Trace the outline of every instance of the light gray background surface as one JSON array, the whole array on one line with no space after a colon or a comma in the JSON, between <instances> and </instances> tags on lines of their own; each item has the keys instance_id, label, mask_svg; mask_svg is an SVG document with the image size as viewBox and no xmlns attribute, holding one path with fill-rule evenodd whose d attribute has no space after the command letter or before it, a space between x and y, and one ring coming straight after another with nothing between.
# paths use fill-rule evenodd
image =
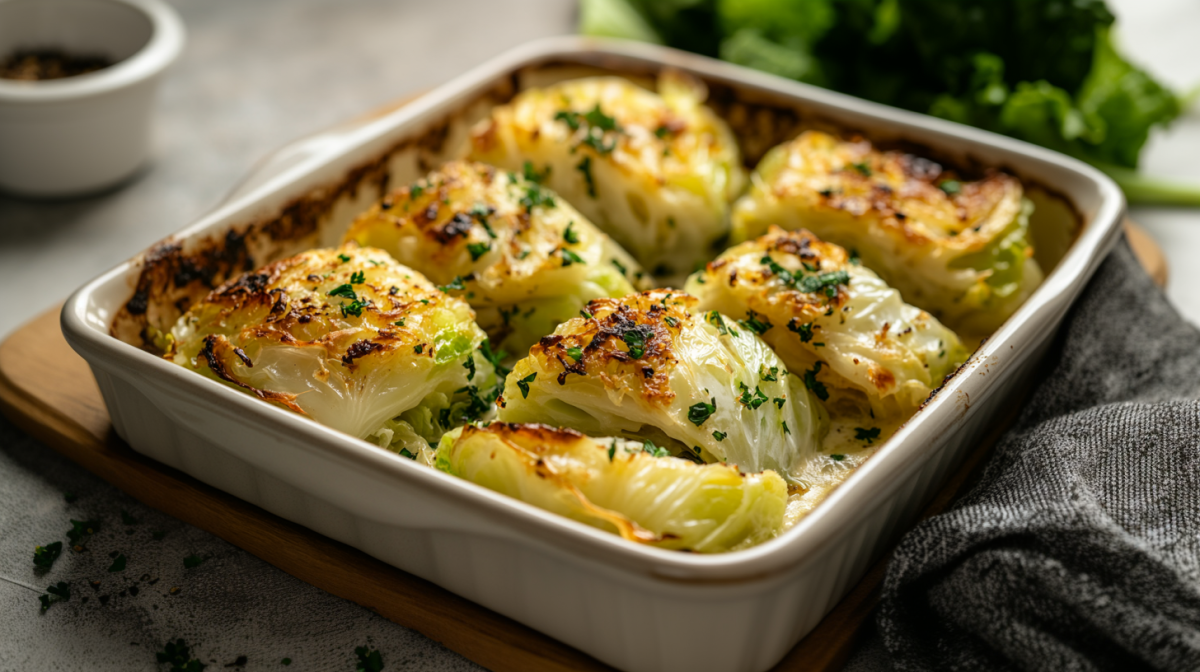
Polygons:
<instances>
[{"instance_id":1,"label":"light gray background surface","mask_svg":"<svg viewBox=\"0 0 1200 672\"><path fill-rule=\"evenodd\" d=\"M575 10L573 0L353 0L173 0L190 31L187 50L161 91L154 161L135 180L110 194L64 203L35 203L0 197L0 337L68 295L77 286L188 223L218 203L255 162L278 146L412 92L432 87L509 48L540 36L572 32ZM369 642L383 653L387 670L462 670L479 668L425 638L305 584L210 535L147 508L36 443L0 418L0 670L155 670L154 654L169 639L184 637L203 662L220 669L244 655L247 670L354 670L353 648ZM1121 37L1127 51L1170 84L1183 89L1200 84L1200 5L1191 0L1108 0L1122 20ZM1169 296L1191 320L1200 320L1200 210L1138 208L1132 213L1164 246L1171 264ZM1169 131L1156 135L1143 158L1146 171L1200 183L1200 113L1194 110ZM33 546L63 539L71 519L100 519L105 525L84 554L64 553L48 575L35 575L30 561ZM74 598L40 616L37 596L55 581L71 581ZM129 558L125 572L108 573L114 550ZM195 553L209 558L200 567L185 570L182 559ZM141 522L123 526L122 509ZM63 501L64 491L79 495L74 505ZM153 540L153 531L167 532L161 541Z\"/></svg>"}]
</instances>

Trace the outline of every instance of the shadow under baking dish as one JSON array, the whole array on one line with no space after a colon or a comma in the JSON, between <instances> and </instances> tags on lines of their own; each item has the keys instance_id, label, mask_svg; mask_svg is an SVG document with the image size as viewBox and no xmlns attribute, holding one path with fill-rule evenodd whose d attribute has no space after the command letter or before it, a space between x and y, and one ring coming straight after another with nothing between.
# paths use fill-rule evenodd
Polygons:
<instances>
[{"instance_id":1,"label":"shadow under baking dish","mask_svg":"<svg viewBox=\"0 0 1200 672\"><path fill-rule=\"evenodd\" d=\"M846 592L1009 405L1036 369L1066 311L1119 233L1124 201L1114 183L1081 162L1013 140L663 48L577 38L556 38L520 48L452 81L401 110L331 136L328 150L315 153L188 228L77 291L63 310L64 333L93 368L118 432L136 450L295 522L350 545L551 635L613 666L628 670L764 670L779 660ZM434 471L184 370L140 348L148 338L172 325L183 305L208 291L204 283L313 247L334 245L350 221L392 185L408 183L463 151L469 126L523 88L605 71L645 83L667 64L705 80L713 108L730 122L751 165L770 147L808 128L860 134L881 146L919 147L922 154L967 171L991 165L1021 177L1039 207L1030 227L1047 279L1025 306L983 344L961 372L868 461L795 527L765 545L707 557L644 547Z\"/></svg>"}]
</instances>

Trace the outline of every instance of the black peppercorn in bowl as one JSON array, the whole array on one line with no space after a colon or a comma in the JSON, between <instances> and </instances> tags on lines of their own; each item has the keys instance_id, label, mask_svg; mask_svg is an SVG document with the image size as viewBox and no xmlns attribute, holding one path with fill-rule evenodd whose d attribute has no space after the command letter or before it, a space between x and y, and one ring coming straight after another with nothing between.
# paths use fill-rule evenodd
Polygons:
<instances>
[{"instance_id":1,"label":"black peppercorn in bowl","mask_svg":"<svg viewBox=\"0 0 1200 672\"><path fill-rule=\"evenodd\" d=\"M36 197L74 196L107 188L128 178L143 164L148 152L154 94L164 71L178 57L184 42L184 26L174 11L158 0L0 0L0 190Z\"/></svg>"}]
</instances>

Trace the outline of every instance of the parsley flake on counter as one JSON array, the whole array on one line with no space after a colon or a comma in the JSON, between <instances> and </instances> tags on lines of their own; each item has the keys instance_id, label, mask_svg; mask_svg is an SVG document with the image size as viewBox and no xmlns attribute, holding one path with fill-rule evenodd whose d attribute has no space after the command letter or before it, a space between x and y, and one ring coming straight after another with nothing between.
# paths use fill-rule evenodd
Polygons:
<instances>
[{"instance_id":1,"label":"parsley flake on counter","mask_svg":"<svg viewBox=\"0 0 1200 672\"><path fill-rule=\"evenodd\" d=\"M189 569L197 567L205 562L208 559L194 554L188 556L183 559L184 568Z\"/></svg>"},{"instance_id":2,"label":"parsley flake on counter","mask_svg":"<svg viewBox=\"0 0 1200 672\"><path fill-rule=\"evenodd\" d=\"M36 569L42 572L48 571L61 554L62 546L62 541L57 541L43 546L36 546L33 558L33 563Z\"/></svg>"},{"instance_id":3,"label":"parsley flake on counter","mask_svg":"<svg viewBox=\"0 0 1200 672\"><path fill-rule=\"evenodd\" d=\"M522 393L522 397L527 399L529 391L529 384L535 381L537 376L536 371L524 378L520 379L517 383L518 387Z\"/></svg>"},{"instance_id":4,"label":"parsley flake on counter","mask_svg":"<svg viewBox=\"0 0 1200 672\"><path fill-rule=\"evenodd\" d=\"M155 653L158 664L166 663L170 665L169 672L201 672L207 666L198 660L191 657L190 647L186 643L184 639L180 638L173 642L167 642L163 651Z\"/></svg>"},{"instance_id":5,"label":"parsley flake on counter","mask_svg":"<svg viewBox=\"0 0 1200 672\"><path fill-rule=\"evenodd\" d=\"M378 650L371 649L367 646L360 646L355 649L355 653L357 660L355 672L381 672L384 667L384 663L381 654Z\"/></svg>"},{"instance_id":6,"label":"parsley flake on counter","mask_svg":"<svg viewBox=\"0 0 1200 672\"><path fill-rule=\"evenodd\" d=\"M73 547L77 548L82 547L85 540L100 529L99 521L78 521L70 519L73 528L66 533Z\"/></svg>"},{"instance_id":7,"label":"parsley flake on counter","mask_svg":"<svg viewBox=\"0 0 1200 672\"><path fill-rule=\"evenodd\" d=\"M716 409L715 397L712 397L709 403L699 402L689 407L688 419L696 426L700 426L715 413ZM717 438L718 441L724 439L724 433L721 438ZM714 437L716 436L716 432L714 432Z\"/></svg>"},{"instance_id":8,"label":"parsley flake on counter","mask_svg":"<svg viewBox=\"0 0 1200 672\"><path fill-rule=\"evenodd\" d=\"M67 582L59 581L55 585L47 587L47 594L43 594L39 598L41 605L41 612L44 613L54 604L60 602L69 601L71 597L71 591L70 586Z\"/></svg>"},{"instance_id":9,"label":"parsley flake on counter","mask_svg":"<svg viewBox=\"0 0 1200 672\"><path fill-rule=\"evenodd\" d=\"M118 554L107 571L113 573L124 571L126 569L127 559L123 554Z\"/></svg>"},{"instance_id":10,"label":"parsley flake on counter","mask_svg":"<svg viewBox=\"0 0 1200 672\"><path fill-rule=\"evenodd\" d=\"M136 525L140 523L140 521L132 516L125 510L120 510L120 514L123 524L129 526Z\"/></svg>"}]
</instances>

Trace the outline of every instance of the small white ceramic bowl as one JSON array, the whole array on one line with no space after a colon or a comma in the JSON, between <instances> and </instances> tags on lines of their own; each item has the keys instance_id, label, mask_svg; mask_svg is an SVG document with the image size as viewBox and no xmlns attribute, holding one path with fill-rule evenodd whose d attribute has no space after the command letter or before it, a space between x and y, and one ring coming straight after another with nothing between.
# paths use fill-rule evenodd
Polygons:
<instances>
[{"instance_id":1,"label":"small white ceramic bowl","mask_svg":"<svg viewBox=\"0 0 1200 672\"><path fill-rule=\"evenodd\" d=\"M0 79L0 189L29 196L52 197L79 195L104 189L132 176L148 155L154 93L165 69L177 58L184 44L184 27L176 12L158 0L0 0L0 59L20 49L56 49L72 55L102 55L115 64L101 70L68 78L34 81Z\"/></svg>"}]
</instances>

